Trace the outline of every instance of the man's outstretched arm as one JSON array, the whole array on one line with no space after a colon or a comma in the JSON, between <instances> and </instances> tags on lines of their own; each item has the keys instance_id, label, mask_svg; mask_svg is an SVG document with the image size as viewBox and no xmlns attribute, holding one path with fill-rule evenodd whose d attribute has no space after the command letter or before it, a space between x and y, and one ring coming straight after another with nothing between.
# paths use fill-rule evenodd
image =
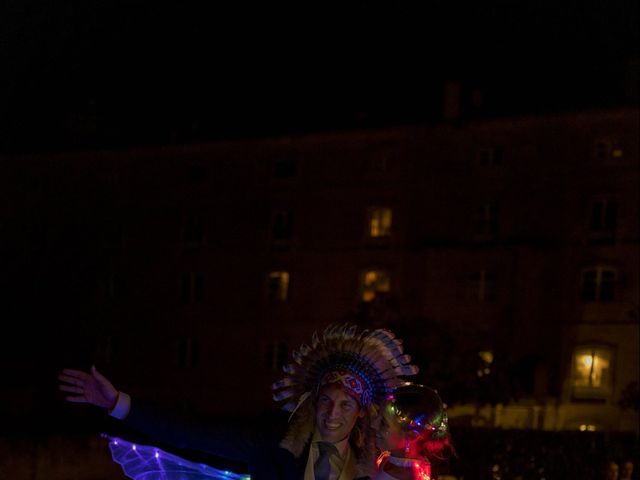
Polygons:
<instances>
[{"instance_id":1,"label":"man's outstretched arm","mask_svg":"<svg viewBox=\"0 0 640 480\"><path fill-rule=\"evenodd\" d=\"M69 394L64 398L69 402L90 404L108 410L109 414L133 428L162 442L181 448L191 448L235 460L250 463L256 448L252 434L241 426L222 422L218 425L191 424L172 419L172 413L161 411L137 399L133 403L126 393L118 391L108 379L100 374L93 365L89 372L65 368L58 378L60 382L59 389Z\"/></svg>"}]
</instances>

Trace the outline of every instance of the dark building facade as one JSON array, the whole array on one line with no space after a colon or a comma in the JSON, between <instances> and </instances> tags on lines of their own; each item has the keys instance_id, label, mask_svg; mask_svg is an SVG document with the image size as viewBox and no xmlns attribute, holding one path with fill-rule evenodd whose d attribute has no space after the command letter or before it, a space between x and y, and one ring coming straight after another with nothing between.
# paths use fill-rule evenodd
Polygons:
<instances>
[{"instance_id":1,"label":"dark building facade","mask_svg":"<svg viewBox=\"0 0 640 480\"><path fill-rule=\"evenodd\" d=\"M521 428L637 431L637 392L639 376L638 294L639 286L638 109L617 109L585 112L224 142L69 154L5 156L2 160L2 256L6 259L3 280L8 315L19 333L5 336L3 360L9 371L26 371L37 376L45 361L51 371L67 366L86 368L93 362L122 388L138 395L152 395L183 409L213 413L259 412L272 406L269 387L293 349L331 322L351 320L367 328L385 326L397 331L423 369L419 381L436 386L449 406L452 423ZM18 415L41 409L52 393L41 395L17 373L7 382L6 409Z\"/></svg>"}]
</instances>

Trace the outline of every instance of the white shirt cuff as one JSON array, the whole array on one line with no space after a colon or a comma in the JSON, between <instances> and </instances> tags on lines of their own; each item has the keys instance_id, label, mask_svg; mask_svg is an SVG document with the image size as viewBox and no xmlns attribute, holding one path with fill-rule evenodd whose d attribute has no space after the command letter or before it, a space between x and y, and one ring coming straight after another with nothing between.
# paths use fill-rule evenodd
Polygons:
<instances>
[{"instance_id":1,"label":"white shirt cuff","mask_svg":"<svg viewBox=\"0 0 640 480\"><path fill-rule=\"evenodd\" d=\"M129 413L131 404L131 397L127 394L123 392L118 392L116 404L113 409L109 411L109 415L118 419L122 420L126 418Z\"/></svg>"}]
</instances>

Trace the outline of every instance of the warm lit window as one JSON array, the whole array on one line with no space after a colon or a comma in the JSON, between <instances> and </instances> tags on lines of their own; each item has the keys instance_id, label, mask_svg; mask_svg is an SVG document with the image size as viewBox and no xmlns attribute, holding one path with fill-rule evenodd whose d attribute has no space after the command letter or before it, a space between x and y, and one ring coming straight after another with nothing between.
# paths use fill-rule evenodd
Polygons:
<instances>
[{"instance_id":1,"label":"warm lit window","mask_svg":"<svg viewBox=\"0 0 640 480\"><path fill-rule=\"evenodd\" d=\"M597 426L592 424L580 424L579 426L579 430L585 432L593 432L597 430Z\"/></svg>"},{"instance_id":2,"label":"warm lit window","mask_svg":"<svg viewBox=\"0 0 640 480\"><path fill-rule=\"evenodd\" d=\"M597 302L607 302L615 300L616 270L604 267L596 267L584 271L582 275L582 298L584 301Z\"/></svg>"},{"instance_id":3,"label":"warm lit window","mask_svg":"<svg viewBox=\"0 0 640 480\"><path fill-rule=\"evenodd\" d=\"M288 272L284 271L274 271L269 273L268 278L268 298L273 301L286 301L288 297L288 293L290 276Z\"/></svg>"},{"instance_id":4,"label":"warm lit window","mask_svg":"<svg viewBox=\"0 0 640 480\"><path fill-rule=\"evenodd\" d=\"M387 272L379 270L364 271L361 278L361 299L366 302L372 301L377 295L387 293L390 291L390 277Z\"/></svg>"},{"instance_id":5,"label":"warm lit window","mask_svg":"<svg viewBox=\"0 0 640 480\"><path fill-rule=\"evenodd\" d=\"M615 200L607 199L599 199L592 203L591 207L590 230L594 232L611 232L615 230L617 221L618 204Z\"/></svg>"},{"instance_id":6,"label":"warm lit window","mask_svg":"<svg viewBox=\"0 0 640 480\"><path fill-rule=\"evenodd\" d=\"M480 165L485 166L499 166L503 164L504 153L502 148L484 148L479 150L478 155L478 161Z\"/></svg>"},{"instance_id":7,"label":"warm lit window","mask_svg":"<svg viewBox=\"0 0 640 480\"><path fill-rule=\"evenodd\" d=\"M498 206L494 203L487 203L476 209L474 223L474 230L476 234L486 236L495 235L498 231Z\"/></svg>"},{"instance_id":8,"label":"warm lit window","mask_svg":"<svg viewBox=\"0 0 640 480\"><path fill-rule=\"evenodd\" d=\"M494 358L493 351L489 350L483 350L478 352L478 355L481 361L480 365L479 365L476 373L478 377L487 376L491 374L491 368Z\"/></svg>"},{"instance_id":9,"label":"warm lit window","mask_svg":"<svg viewBox=\"0 0 640 480\"><path fill-rule=\"evenodd\" d=\"M609 393L611 389L611 374L612 356L610 348L602 346L584 346L576 349L574 353L573 366L573 380L574 394L579 397L599 396Z\"/></svg>"},{"instance_id":10,"label":"warm lit window","mask_svg":"<svg viewBox=\"0 0 640 480\"><path fill-rule=\"evenodd\" d=\"M181 279L181 300L183 304L201 303L204 298L204 277L202 273L194 272L187 272L189 273L184 273Z\"/></svg>"},{"instance_id":11,"label":"warm lit window","mask_svg":"<svg viewBox=\"0 0 640 480\"><path fill-rule=\"evenodd\" d=\"M391 234L392 216L392 209L385 207L374 207L369 209L368 216L368 224L369 236L374 238L385 237L389 236Z\"/></svg>"},{"instance_id":12,"label":"warm lit window","mask_svg":"<svg viewBox=\"0 0 640 480\"><path fill-rule=\"evenodd\" d=\"M481 271L472 273L471 277L473 284L474 298L481 302L491 301L495 299L496 281L496 274L493 272L484 271Z\"/></svg>"},{"instance_id":13,"label":"warm lit window","mask_svg":"<svg viewBox=\"0 0 640 480\"><path fill-rule=\"evenodd\" d=\"M619 159L623 157L624 153L617 138L600 138L595 143L595 155L597 159L602 160L615 159Z\"/></svg>"},{"instance_id":14,"label":"warm lit window","mask_svg":"<svg viewBox=\"0 0 640 480\"><path fill-rule=\"evenodd\" d=\"M293 213L289 211L277 211L273 213L272 220L272 231L273 239L277 241L283 241L290 240L293 235Z\"/></svg>"}]
</instances>

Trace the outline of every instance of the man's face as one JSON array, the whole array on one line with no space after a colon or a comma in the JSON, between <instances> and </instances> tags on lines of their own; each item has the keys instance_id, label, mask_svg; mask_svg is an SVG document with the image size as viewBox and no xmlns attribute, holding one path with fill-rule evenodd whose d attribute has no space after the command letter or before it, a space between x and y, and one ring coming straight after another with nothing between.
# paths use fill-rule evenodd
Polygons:
<instances>
[{"instance_id":1,"label":"man's face","mask_svg":"<svg viewBox=\"0 0 640 480\"><path fill-rule=\"evenodd\" d=\"M625 479L630 478L631 478L633 471L633 464L631 461L627 461L622 464L621 473L621 477Z\"/></svg>"},{"instance_id":2,"label":"man's face","mask_svg":"<svg viewBox=\"0 0 640 480\"><path fill-rule=\"evenodd\" d=\"M338 442L348 437L358 418L364 417L364 412L360 407L357 401L337 386L329 384L323 387L320 391L316 405L316 428L323 441L334 443Z\"/></svg>"}]
</instances>

